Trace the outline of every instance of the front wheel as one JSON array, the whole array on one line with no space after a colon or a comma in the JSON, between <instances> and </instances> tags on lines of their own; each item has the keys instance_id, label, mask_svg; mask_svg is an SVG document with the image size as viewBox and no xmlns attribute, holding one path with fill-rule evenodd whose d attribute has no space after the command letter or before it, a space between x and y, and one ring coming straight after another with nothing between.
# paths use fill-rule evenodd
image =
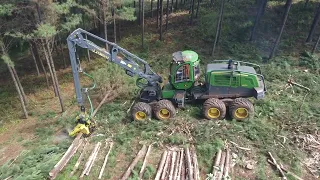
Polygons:
<instances>
[{"instance_id":1,"label":"front wheel","mask_svg":"<svg viewBox=\"0 0 320 180\"><path fill-rule=\"evenodd\" d=\"M159 120L169 120L169 119L174 117L176 113L176 111L174 106L171 101L167 100L159 100L154 106L154 113L155 117Z\"/></svg>"},{"instance_id":2,"label":"front wheel","mask_svg":"<svg viewBox=\"0 0 320 180\"><path fill-rule=\"evenodd\" d=\"M229 112L233 119L235 119L239 121L242 121L248 119L252 117L254 113L254 107L252 103L247 99L243 98L236 98L232 103L229 110L231 112Z\"/></svg>"},{"instance_id":3,"label":"front wheel","mask_svg":"<svg viewBox=\"0 0 320 180\"><path fill-rule=\"evenodd\" d=\"M151 107L149 104L143 102L139 102L135 104L132 108L131 114L134 120L137 121L144 121L150 119L151 119L152 112Z\"/></svg>"}]
</instances>

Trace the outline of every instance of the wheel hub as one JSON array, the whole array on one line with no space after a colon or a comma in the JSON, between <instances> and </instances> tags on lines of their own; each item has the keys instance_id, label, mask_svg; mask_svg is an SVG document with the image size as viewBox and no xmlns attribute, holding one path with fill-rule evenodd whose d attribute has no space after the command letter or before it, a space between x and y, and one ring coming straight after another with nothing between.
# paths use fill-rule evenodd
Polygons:
<instances>
[{"instance_id":1,"label":"wheel hub","mask_svg":"<svg viewBox=\"0 0 320 180\"><path fill-rule=\"evenodd\" d=\"M237 108L235 112L235 116L238 118L242 119L247 118L249 114L247 109L245 108Z\"/></svg>"},{"instance_id":2,"label":"wheel hub","mask_svg":"<svg viewBox=\"0 0 320 180\"><path fill-rule=\"evenodd\" d=\"M210 108L208 111L208 115L209 117L215 119L213 118L217 118L220 117L220 113L219 109L215 108Z\"/></svg>"},{"instance_id":3,"label":"wheel hub","mask_svg":"<svg viewBox=\"0 0 320 180\"><path fill-rule=\"evenodd\" d=\"M159 116L163 119L169 119L170 117L170 112L166 109L161 109L159 112Z\"/></svg>"},{"instance_id":4,"label":"wheel hub","mask_svg":"<svg viewBox=\"0 0 320 180\"><path fill-rule=\"evenodd\" d=\"M146 113L142 112L143 111L139 111L137 112L136 112L135 116L137 120L145 120L147 116Z\"/></svg>"}]
</instances>

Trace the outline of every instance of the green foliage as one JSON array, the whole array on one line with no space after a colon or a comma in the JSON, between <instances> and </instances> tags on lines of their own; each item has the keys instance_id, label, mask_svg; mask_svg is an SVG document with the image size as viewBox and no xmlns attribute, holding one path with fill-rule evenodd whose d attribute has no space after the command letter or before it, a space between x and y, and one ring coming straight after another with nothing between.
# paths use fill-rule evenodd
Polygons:
<instances>
[{"instance_id":1,"label":"green foliage","mask_svg":"<svg viewBox=\"0 0 320 180\"><path fill-rule=\"evenodd\" d=\"M315 54L310 53L310 52L305 51L301 53L299 61L299 65L302 66L306 67L317 72L320 70L319 57Z\"/></svg>"},{"instance_id":2,"label":"green foliage","mask_svg":"<svg viewBox=\"0 0 320 180\"><path fill-rule=\"evenodd\" d=\"M118 18L122 20L125 20L132 21L136 20L135 13L135 8L129 7L123 7L123 8L116 10L116 14L117 13L119 17Z\"/></svg>"},{"instance_id":3,"label":"green foliage","mask_svg":"<svg viewBox=\"0 0 320 180\"><path fill-rule=\"evenodd\" d=\"M60 26L62 27L61 31L66 31L68 32L74 29L77 25L81 23L81 15L79 14L72 14L72 15L67 17L66 20L67 21Z\"/></svg>"},{"instance_id":4,"label":"green foliage","mask_svg":"<svg viewBox=\"0 0 320 180\"><path fill-rule=\"evenodd\" d=\"M56 27L48 23L44 23L46 24L40 24L37 29L37 30L34 31L35 35L39 37L45 38L49 38L55 36L57 33Z\"/></svg>"},{"instance_id":5,"label":"green foliage","mask_svg":"<svg viewBox=\"0 0 320 180\"><path fill-rule=\"evenodd\" d=\"M2 54L1 59L3 59L3 60L8 66L13 67L14 67L14 63L10 58L8 55L3 55Z\"/></svg>"},{"instance_id":6,"label":"green foliage","mask_svg":"<svg viewBox=\"0 0 320 180\"><path fill-rule=\"evenodd\" d=\"M0 7L0 17L3 16L8 15L6 16L11 16L12 14L13 8L14 10L14 5L12 4L1 4Z\"/></svg>"}]
</instances>

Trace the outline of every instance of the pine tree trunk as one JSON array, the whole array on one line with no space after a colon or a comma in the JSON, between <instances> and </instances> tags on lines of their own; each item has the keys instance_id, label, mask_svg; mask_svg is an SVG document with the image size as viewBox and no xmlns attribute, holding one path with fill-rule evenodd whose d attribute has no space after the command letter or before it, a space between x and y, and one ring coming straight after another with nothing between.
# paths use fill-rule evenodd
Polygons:
<instances>
[{"instance_id":1,"label":"pine tree trunk","mask_svg":"<svg viewBox=\"0 0 320 180\"><path fill-rule=\"evenodd\" d=\"M35 67L37 72L37 76L40 76L40 73L36 58L34 53L32 47L30 47L30 51L35 64ZM30 46L32 46L31 43Z\"/></svg>"},{"instance_id":2,"label":"pine tree trunk","mask_svg":"<svg viewBox=\"0 0 320 180\"><path fill-rule=\"evenodd\" d=\"M44 72L47 86L48 90L50 88L50 84L48 75L42 60L38 51L38 47L37 44L33 43L33 49L35 53L36 57L40 58L39 59L40 64L43 71Z\"/></svg>"},{"instance_id":3,"label":"pine tree trunk","mask_svg":"<svg viewBox=\"0 0 320 180\"><path fill-rule=\"evenodd\" d=\"M221 0L221 4L220 11L217 24L216 33L215 39L212 51L212 56L214 56L214 52L216 48L217 43L219 38L220 33L219 32L221 28L221 24L223 13L224 6L225 0Z\"/></svg>"},{"instance_id":4,"label":"pine tree trunk","mask_svg":"<svg viewBox=\"0 0 320 180\"><path fill-rule=\"evenodd\" d=\"M167 31L168 27L168 23L169 11L169 0L167 0L167 4L166 9L167 7L166 12L166 26L165 30Z\"/></svg>"},{"instance_id":5,"label":"pine tree trunk","mask_svg":"<svg viewBox=\"0 0 320 180\"><path fill-rule=\"evenodd\" d=\"M48 39L45 39L45 43L47 47L49 57L53 74L56 88L57 92L57 94L61 108L62 113L63 112L65 111L63 101L61 95L61 93L58 80L57 75L55 69L55 67L53 59L49 45Z\"/></svg>"},{"instance_id":6,"label":"pine tree trunk","mask_svg":"<svg viewBox=\"0 0 320 180\"><path fill-rule=\"evenodd\" d=\"M56 96L58 95L57 91L54 77L51 66L49 56L47 51L45 42L42 40L41 39L43 51L45 55L45 59L46 59L49 71L53 85L53 87L55 95Z\"/></svg>"},{"instance_id":7,"label":"pine tree trunk","mask_svg":"<svg viewBox=\"0 0 320 180\"><path fill-rule=\"evenodd\" d=\"M26 119L28 118L28 114L25 103L24 102L22 94L19 88L19 86L17 82L17 79L16 79L12 69L13 69L15 68L11 67L7 64L7 66L9 70L10 73L15 85L17 91L19 96L20 102L22 106L23 112Z\"/></svg>"},{"instance_id":8,"label":"pine tree trunk","mask_svg":"<svg viewBox=\"0 0 320 180\"><path fill-rule=\"evenodd\" d=\"M60 48L63 61L64 67L66 70L67 66L66 59L65 59L63 47L61 41L62 40L59 34L58 35L58 39Z\"/></svg>"},{"instance_id":9,"label":"pine tree trunk","mask_svg":"<svg viewBox=\"0 0 320 180\"><path fill-rule=\"evenodd\" d=\"M172 0L171 0L170 13L174 12L173 11L173 5L174 1Z\"/></svg>"},{"instance_id":10,"label":"pine tree trunk","mask_svg":"<svg viewBox=\"0 0 320 180\"><path fill-rule=\"evenodd\" d=\"M197 5L196 14L196 18L198 18L199 9L200 5L200 0L197 0Z\"/></svg>"},{"instance_id":11,"label":"pine tree trunk","mask_svg":"<svg viewBox=\"0 0 320 180\"><path fill-rule=\"evenodd\" d=\"M319 35L315 44L313 47L312 52L312 54L314 54L316 50L320 40L320 35Z\"/></svg>"},{"instance_id":12,"label":"pine tree trunk","mask_svg":"<svg viewBox=\"0 0 320 180\"><path fill-rule=\"evenodd\" d=\"M192 0L191 8L191 12L190 25L194 24L193 23L194 11L195 0Z\"/></svg>"},{"instance_id":13,"label":"pine tree trunk","mask_svg":"<svg viewBox=\"0 0 320 180\"><path fill-rule=\"evenodd\" d=\"M281 38L282 34L284 30L284 29L288 16L292 3L292 0L287 0L286 5L285 12L283 17L281 29L276 41L270 54L269 59L273 58L276 50Z\"/></svg>"},{"instance_id":14,"label":"pine tree trunk","mask_svg":"<svg viewBox=\"0 0 320 180\"><path fill-rule=\"evenodd\" d=\"M142 14L142 37L141 35L142 39L142 50L144 47L144 0L141 0L141 4Z\"/></svg>"},{"instance_id":15,"label":"pine tree trunk","mask_svg":"<svg viewBox=\"0 0 320 180\"><path fill-rule=\"evenodd\" d=\"M151 0L151 8L150 6L151 10L151 18L153 18L153 1L155 0Z\"/></svg>"},{"instance_id":16,"label":"pine tree trunk","mask_svg":"<svg viewBox=\"0 0 320 180\"><path fill-rule=\"evenodd\" d=\"M157 21L156 19L157 24L157 28L159 28L159 14L160 4L160 0L157 0Z\"/></svg>"},{"instance_id":17,"label":"pine tree trunk","mask_svg":"<svg viewBox=\"0 0 320 180\"><path fill-rule=\"evenodd\" d=\"M178 7L178 0L176 0L175 3L175 11L177 11Z\"/></svg>"},{"instance_id":18,"label":"pine tree trunk","mask_svg":"<svg viewBox=\"0 0 320 180\"><path fill-rule=\"evenodd\" d=\"M163 34L162 30L162 26L163 16L163 0L160 0L160 10L161 8L160 15L160 41L164 40L163 39L163 37L161 36L163 36L162 32Z\"/></svg>"},{"instance_id":19,"label":"pine tree trunk","mask_svg":"<svg viewBox=\"0 0 320 180\"><path fill-rule=\"evenodd\" d=\"M315 31L315 30L320 18L320 2L318 7L312 23L308 36L306 42L311 42L312 40L313 35Z\"/></svg>"},{"instance_id":20,"label":"pine tree trunk","mask_svg":"<svg viewBox=\"0 0 320 180\"><path fill-rule=\"evenodd\" d=\"M12 67L12 70L16 80L22 96L24 103L27 104L26 97L24 90L22 86L18 75L14 67Z\"/></svg>"},{"instance_id":21,"label":"pine tree trunk","mask_svg":"<svg viewBox=\"0 0 320 180\"><path fill-rule=\"evenodd\" d=\"M141 25L141 0L137 1L139 2L138 9L138 16L137 21L138 19L138 25Z\"/></svg>"},{"instance_id":22,"label":"pine tree trunk","mask_svg":"<svg viewBox=\"0 0 320 180\"><path fill-rule=\"evenodd\" d=\"M118 36L120 42L121 39L121 20L119 20L118 25Z\"/></svg>"},{"instance_id":23,"label":"pine tree trunk","mask_svg":"<svg viewBox=\"0 0 320 180\"><path fill-rule=\"evenodd\" d=\"M114 7L112 11L114 12L112 12L113 16L112 14L113 18L113 22L114 28L113 27L114 33L114 42L116 43L117 42L116 38L117 40L117 35L116 30L117 32L116 25L115 12Z\"/></svg>"},{"instance_id":24,"label":"pine tree trunk","mask_svg":"<svg viewBox=\"0 0 320 180\"><path fill-rule=\"evenodd\" d=\"M106 1L108 0L102 0L102 12L103 10L102 14L103 18L102 16L103 23L104 35L105 40L107 40L107 26L106 15L107 3ZM106 49L108 52L108 45L106 42L105 46L106 44Z\"/></svg>"},{"instance_id":25,"label":"pine tree trunk","mask_svg":"<svg viewBox=\"0 0 320 180\"><path fill-rule=\"evenodd\" d=\"M256 30L262 16L265 6L267 2L267 0L262 0L262 3L261 3L257 12L253 28L252 29L249 41L253 41L255 37Z\"/></svg>"}]
</instances>

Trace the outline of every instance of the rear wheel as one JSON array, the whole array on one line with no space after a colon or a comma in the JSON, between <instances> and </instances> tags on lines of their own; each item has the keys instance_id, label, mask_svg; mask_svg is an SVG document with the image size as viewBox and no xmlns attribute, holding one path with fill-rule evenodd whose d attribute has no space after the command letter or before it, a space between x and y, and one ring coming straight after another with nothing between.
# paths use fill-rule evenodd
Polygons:
<instances>
[{"instance_id":1,"label":"rear wheel","mask_svg":"<svg viewBox=\"0 0 320 180\"><path fill-rule=\"evenodd\" d=\"M229 111L230 109L230 114L232 117L232 118L240 121L251 118L253 116L254 112L254 107L252 103L247 99L243 98L236 98L231 105Z\"/></svg>"},{"instance_id":2,"label":"rear wheel","mask_svg":"<svg viewBox=\"0 0 320 180\"><path fill-rule=\"evenodd\" d=\"M224 103L220 100L215 98L210 98L205 101L203 105L203 112L206 119L212 120L216 120L223 119L225 117L226 113L226 107Z\"/></svg>"},{"instance_id":3,"label":"rear wheel","mask_svg":"<svg viewBox=\"0 0 320 180\"><path fill-rule=\"evenodd\" d=\"M144 121L151 118L152 110L151 111L151 106L148 104L143 102L139 102L135 104L132 108L131 114L134 120L137 121Z\"/></svg>"},{"instance_id":4,"label":"rear wheel","mask_svg":"<svg viewBox=\"0 0 320 180\"><path fill-rule=\"evenodd\" d=\"M159 100L154 106L154 114L157 119L162 120L169 120L169 119L174 117L176 113L175 107L174 106L171 101L167 100Z\"/></svg>"}]
</instances>

